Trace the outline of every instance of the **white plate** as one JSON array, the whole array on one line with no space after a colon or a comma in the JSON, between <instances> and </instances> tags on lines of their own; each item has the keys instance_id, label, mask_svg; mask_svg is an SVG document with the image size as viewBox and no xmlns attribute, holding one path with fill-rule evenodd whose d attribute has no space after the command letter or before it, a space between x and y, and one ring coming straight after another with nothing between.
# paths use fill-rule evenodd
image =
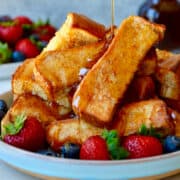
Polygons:
<instances>
[{"instance_id":1,"label":"white plate","mask_svg":"<svg viewBox=\"0 0 180 180\"><path fill-rule=\"evenodd\" d=\"M45 156L30 152L22 150L6 144L0 140L0 159L17 169L24 172L38 177L48 178L52 179L55 178L64 178L98 180L105 180L137 178L151 176L155 176L169 173L170 172L180 172L180 151L168 154L147 158L138 159L130 160L106 161L88 161L67 159L57 158ZM12 100L11 93L7 93L0 97L6 100L9 105Z\"/></svg>"},{"instance_id":2,"label":"white plate","mask_svg":"<svg viewBox=\"0 0 180 180\"><path fill-rule=\"evenodd\" d=\"M21 63L22 62L17 62L19 63L14 63L0 64L0 80L11 79L12 74L14 73L16 69Z\"/></svg>"}]
</instances>

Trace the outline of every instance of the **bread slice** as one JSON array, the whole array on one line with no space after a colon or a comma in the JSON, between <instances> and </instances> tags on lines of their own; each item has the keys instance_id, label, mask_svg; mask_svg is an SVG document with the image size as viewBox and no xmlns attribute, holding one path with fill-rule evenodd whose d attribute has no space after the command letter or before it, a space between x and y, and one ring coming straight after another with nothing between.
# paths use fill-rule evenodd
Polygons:
<instances>
[{"instance_id":1,"label":"bread slice","mask_svg":"<svg viewBox=\"0 0 180 180\"><path fill-rule=\"evenodd\" d=\"M164 32L164 27L159 25L152 24L145 20L136 16L132 16L124 20L118 31L106 52L93 67L87 74L80 84L73 98L73 109L77 115L78 115L83 119L96 124L102 125L110 123L113 117L117 104L121 101L122 97L133 77L138 68L138 66L146 54L152 46L155 43L162 39Z\"/></svg>"},{"instance_id":2,"label":"bread slice","mask_svg":"<svg viewBox=\"0 0 180 180\"><path fill-rule=\"evenodd\" d=\"M166 103L161 100L157 99L150 99L152 100L148 100L137 102L131 103L122 107L119 112L115 119L111 128L117 130L120 136L126 136L132 134L138 133L142 125L144 125L148 128L154 127L152 128L158 129L165 135L172 133L174 128L171 120L169 115L168 115Z\"/></svg>"},{"instance_id":3,"label":"bread slice","mask_svg":"<svg viewBox=\"0 0 180 180\"><path fill-rule=\"evenodd\" d=\"M73 86L75 84L79 83L81 79L105 51L105 41L95 43L91 44L62 51L56 50L58 51L52 51L43 53L43 55L42 55L36 59L35 63L35 67L33 70L34 75L36 83L38 83L42 88L45 92L46 95L49 100L57 102L62 105L63 102L61 102L62 98L58 96L61 96L66 97L68 93L69 93Z\"/></svg>"},{"instance_id":4,"label":"bread slice","mask_svg":"<svg viewBox=\"0 0 180 180\"><path fill-rule=\"evenodd\" d=\"M24 94L20 96L18 96L18 97L13 103L12 105L3 119L2 119L1 123L2 133L4 129L4 125L8 124L9 122L13 122L16 116L23 114L23 115L28 116L32 116L37 118L43 125L44 126L48 125L51 122L56 120L60 118L59 115L58 110L55 106L44 101L40 98L37 96L36 96L29 94Z\"/></svg>"},{"instance_id":5,"label":"bread slice","mask_svg":"<svg viewBox=\"0 0 180 180\"><path fill-rule=\"evenodd\" d=\"M16 70L12 77L12 82L11 82L14 99L20 95L24 93L30 93L35 94L43 98L43 99L47 99L47 97L44 91L38 83L37 84L34 78L33 69L35 65L35 58L31 58L33 59L28 59L23 62Z\"/></svg>"},{"instance_id":6,"label":"bread slice","mask_svg":"<svg viewBox=\"0 0 180 180\"><path fill-rule=\"evenodd\" d=\"M66 20L60 29L56 32L55 36L51 39L47 46L43 51L56 50L62 50L80 46L96 42L105 38L106 31L105 26L92 20L89 18L83 15L75 13L69 13L67 16Z\"/></svg>"},{"instance_id":7,"label":"bread slice","mask_svg":"<svg viewBox=\"0 0 180 180\"><path fill-rule=\"evenodd\" d=\"M48 142L53 149L58 150L60 146L64 144L65 143L71 142L72 143L81 144L89 137L95 135L101 135L103 130L103 128L100 128L92 125L81 119L66 119L68 120L56 121L55 121L49 124L46 129L47 139Z\"/></svg>"},{"instance_id":8,"label":"bread slice","mask_svg":"<svg viewBox=\"0 0 180 180\"><path fill-rule=\"evenodd\" d=\"M99 41L100 39L104 39L106 31L104 25L98 23L82 15L75 13L69 13L65 22L56 33L56 34L48 44L47 46L39 56L43 54L47 51L62 50L81 46ZM34 63L36 58L32 58L27 60L16 70L16 71L13 76L12 85L13 94L19 95L23 93L24 92L31 92L39 95L39 94L45 99L47 99L46 95L44 94L43 90L36 82L34 78L33 70L34 68Z\"/></svg>"}]
</instances>

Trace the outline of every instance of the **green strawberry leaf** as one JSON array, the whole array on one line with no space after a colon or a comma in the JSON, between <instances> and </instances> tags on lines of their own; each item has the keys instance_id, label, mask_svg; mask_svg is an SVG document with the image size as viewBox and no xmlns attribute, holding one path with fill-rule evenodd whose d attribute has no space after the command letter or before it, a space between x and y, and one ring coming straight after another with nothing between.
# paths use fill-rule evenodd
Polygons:
<instances>
[{"instance_id":1,"label":"green strawberry leaf","mask_svg":"<svg viewBox=\"0 0 180 180\"><path fill-rule=\"evenodd\" d=\"M22 26L23 30L32 30L33 29L33 25L29 24L23 24Z\"/></svg>"},{"instance_id":2,"label":"green strawberry leaf","mask_svg":"<svg viewBox=\"0 0 180 180\"><path fill-rule=\"evenodd\" d=\"M159 132L157 131L159 130L157 130L151 126L150 128L147 128L145 124L142 124L142 125L139 130L139 134L141 135L150 136L157 137L155 138L161 139L162 138L162 134Z\"/></svg>"},{"instance_id":3,"label":"green strawberry leaf","mask_svg":"<svg viewBox=\"0 0 180 180\"><path fill-rule=\"evenodd\" d=\"M36 28L37 28L41 26L49 25L50 23L50 19L48 19L45 21L41 20L43 19L38 19L38 21L33 24L35 29Z\"/></svg>"},{"instance_id":4,"label":"green strawberry leaf","mask_svg":"<svg viewBox=\"0 0 180 180\"><path fill-rule=\"evenodd\" d=\"M110 152L111 159L115 160L124 159L128 157L129 153L129 152L122 147L120 145L120 137L119 139L118 134L116 130L110 130L112 131L104 130L102 134L102 136L106 141L108 148L109 154Z\"/></svg>"},{"instance_id":5,"label":"green strawberry leaf","mask_svg":"<svg viewBox=\"0 0 180 180\"><path fill-rule=\"evenodd\" d=\"M3 126L4 130L2 134L2 138L6 135L13 135L18 134L24 125L25 119L26 121L26 116L23 114L16 116L15 121L13 123L9 123L9 124Z\"/></svg>"},{"instance_id":6,"label":"green strawberry leaf","mask_svg":"<svg viewBox=\"0 0 180 180\"><path fill-rule=\"evenodd\" d=\"M0 64L2 64L8 62L9 62L10 58L11 58L12 52L10 48L9 48L7 43L4 43L0 42Z\"/></svg>"}]
</instances>

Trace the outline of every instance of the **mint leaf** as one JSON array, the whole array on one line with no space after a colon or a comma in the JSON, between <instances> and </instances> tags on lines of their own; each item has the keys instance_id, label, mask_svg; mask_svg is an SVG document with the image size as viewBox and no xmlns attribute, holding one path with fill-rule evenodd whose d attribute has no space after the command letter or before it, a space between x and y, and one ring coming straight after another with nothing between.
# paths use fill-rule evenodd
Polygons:
<instances>
[{"instance_id":1,"label":"mint leaf","mask_svg":"<svg viewBox=\"0 0 180 180\"><path fill-rule=\"evenodd\" d=\"M104 130L102 134L102 136L106 141L108 148L108 150L111 156L111 159L115 160L124 159L128 157L129 153L124 148L120 146L120 137L119 139L118 134L116 130L110 130L112 131Z\"/></svg>"},{"instance_id":2,"label":"mint leaf","mask_svg":"<svg viewBox=\"0 0 180 180\"><path fill-rule=\"evenodd\" d=\"M12 123L7 124L3 126L4 130L2 133L2 138L6 135L14 135L20 132L20 131L24 125L25 119L26 121L26 116L23 114L16 116L15 121Z\"/></svg>"}]
</instances>

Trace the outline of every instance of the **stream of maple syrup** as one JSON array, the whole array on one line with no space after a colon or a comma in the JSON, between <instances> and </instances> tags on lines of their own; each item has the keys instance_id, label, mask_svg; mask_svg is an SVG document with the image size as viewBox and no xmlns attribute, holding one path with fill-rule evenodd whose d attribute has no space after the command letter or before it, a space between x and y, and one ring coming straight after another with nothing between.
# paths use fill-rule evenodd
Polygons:
<instances>
[{"instance_id":1,"label":"stream of maple syrup","mask_svg":"<svg viewBox=\"0 0 180 180\"><path fill-rule=\"evenodd\" d=\"M113 36L114 34L114 25L115 15L115 11L114 0L111 0L111 32Z\"/></svg>"}]
</instances>

